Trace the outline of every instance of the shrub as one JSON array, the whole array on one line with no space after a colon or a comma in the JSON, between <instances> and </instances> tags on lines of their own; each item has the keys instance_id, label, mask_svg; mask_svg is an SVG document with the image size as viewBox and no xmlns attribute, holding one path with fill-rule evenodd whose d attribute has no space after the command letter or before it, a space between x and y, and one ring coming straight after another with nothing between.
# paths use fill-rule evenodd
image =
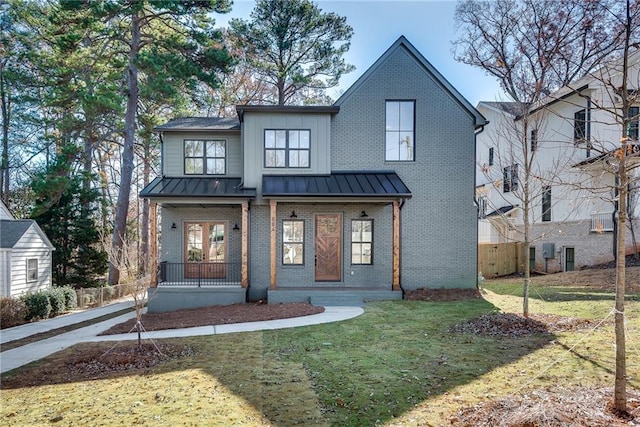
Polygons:
<instances>
[{"instance_id":1,"label":"shrub","mask_svg":"<svg viewBox=\"0 0 640 427\"><path fill-rule=\"evenodd\" d=\"M48 298L50 303L51 307L50 317L54 317L63 313L66 309L66 298L64 292L61 288L57 287L52 287L44 291Z\"/></svg>"},{"instance_id":2,"label":"shrub","mask_svg":"<svg viewBox=\"0 0 640 427\"><path fill-rule=\"evenodd\" d=\"M64 294L65 298L65 306L67 311L71 311L76 309L78 304L77 303L77 295L75 289L69 286L65 286L60 288Z\"/></svg>"},{"instance_id":3,"label":"shrub","mask_svg":"<svg viewBox=\"0 0 640 427\"><path fill-rule=\"evenodd\" d=\"M26 323L27 308L24 302L17 298L5 297L0 297L0 328L7 328L20 325Z\"/></svg>"},{"instance_id":4,"label":"shrub","mask_svg":"<svg viewBox=\"0 0 640 427\"><path fill-rule=\"evenodd\" d=\"M20 298L25 304L27 308L26 320L30 321L40 319L48 319L52 308L48 297L46 293L40 290L39 292L23 294Z\"/></svg>"}]
</instances>

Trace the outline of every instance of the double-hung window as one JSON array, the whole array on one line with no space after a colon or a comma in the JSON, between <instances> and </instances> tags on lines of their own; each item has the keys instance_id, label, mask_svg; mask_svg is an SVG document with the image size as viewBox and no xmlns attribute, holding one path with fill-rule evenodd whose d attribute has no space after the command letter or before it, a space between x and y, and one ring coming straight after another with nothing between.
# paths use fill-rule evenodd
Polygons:
<instances>
[{"instance_id":1,"label":"double-hung window","mask_svg":"<svg viewBox=\"0 0 640 427\"><path fill-rule=\"evenodd\" d=\"M224 175L226 172L226 141L222 140L184 140L184 171L185 175Z\"/></svg>"},{"instance_id":2,"label":"double-hung window","mask_svg":"<svg viewBox=\"0 0 640 427\"><path fill-rule=\"evenodd\" d=\"M531 153L535 152L537 148L538 144L538 130L536 129L532 129L530 135L530 149Z\"/></svg>"},{"instance_id":3,"label":"double-hung window","mask_svg":"<svg viewBox=\"0 0 640 427\"><path fill-rule=\"evenodd\" d=\"M489 149L489 155L488 164L489 166L493 166L494 162L494 149L495 148L491 147Z\"/></svg>"},{"instance_id":4,"label":"double-hung window","mask_svg":"<svg viewBox=\"0 0 640 427\"><path fill-rule=\"evenodd\" d=\"M551 202L552 204L551 195L552 197L551 191L551 187L546 185L543 189L542 198L542 221L547 222L551 221Z\"/></svg>"},{"instance_id":5,"label":"double-hung window","mask_svg":"<svg viewBox=\"0 0 640 427\"><path fill-rule=\"evenodd\" d=\"M264 163L266 168L306 168L310 167L310 130L297 130L267 129L264 134Z\"/></svg>"},{"instance_id":6,"label":"double-hung window","mask_svg":"<svg viewBox=\"0 0 640 427\"><path fill-rule=\"evenodd\" d=\"M300 265L304 264L304 220L284 220L283 224L282 245L283 243L282 260L283 264L288 265Z\"/></svg>"},{"instance_id":7,"label":"double-hung window","mask_svg":"<svg viewBox=\"0 0 640 427\"><path fill-rule=\"evenodd\" d=\"M27 282L33 282L38 280L38 259L36 258L30 258L28 259L27 260Z\"/></svg>"},{"instance_id":8,"label":"double-hung window","mask_svg":"<svg viewBox=\"0 0 640 427\"><path fill-rule=\"evenodd\" d=\"M637 142L639 138L639 123L640 119L639 115L640 111L640 107L635 106L629 108L628 117L630 120L628 123L627 131L626 133L629 138Z\"/></svg>"},{"instance_id":9,"label":"double-hung window","mask_svg":"<svg viewBox=\"0 0 640 427\"><path fill-rule=\"evenodd\" d=\"M385 161L414 161L415 137L415 101L386 101L386 128Z\"/></svg>"},{"instance_id":10,"label":"double-hung window","mask_svg":"<svg viewBox=\"0 0 640 427\"><path fill-rule=\"evenodd\" d=\"M587 131L587 126L586 113L585 108L574 113L574 144L577 144L587 142L588 138Z\"/></svg>"},{"instance_id":11,"label":"double-hung window","mask_svg":"<svg viewBox=\"0 0 640 427\"><path fill-rule=\"evenodd\" d=\"M514 164L503 168L503 192L505 193L517 190L518 186L518 164Z\"/></svg>"},{"instance_id":12,"label":"double-hung window","mask_svg":"<svg viewBox=\"0 0 640 427\"><path fill-rule=\"evenodd\" d=\"M373 220L352 220L351 245L351 263L355 265L368 265L372 264L373 234Z\"/></svg>"}]
</instances>

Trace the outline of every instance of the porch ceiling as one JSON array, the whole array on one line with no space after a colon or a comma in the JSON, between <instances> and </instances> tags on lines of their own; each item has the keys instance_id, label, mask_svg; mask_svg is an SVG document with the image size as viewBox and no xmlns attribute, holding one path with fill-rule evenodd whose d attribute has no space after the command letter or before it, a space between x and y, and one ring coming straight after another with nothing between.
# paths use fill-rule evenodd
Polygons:
<instances>
[{"instance_id":1,"label":"porch ceiling","mask_svg":"<svg viewBox=\"0 0 640 427\"><path fill-rule=\"evenodd\" d=\"M140 197L152 199L166 203L177 203L181 204L188 203L202 204L219 203L238 203L245 200L255 198L256 194L256 190L242 187L240 178L214 177L157 177L140 192Z\"/></svg>"},{"instance_id":2,"label":"porch ceiling","mask_svg":"<svg viewBox=\"0 0 640 427\"><path fill-rule=\"evenodd\" d=\"M264 197L288 199L294 198L315 199L340 199L346 201L381 200L396 200L400 198L410 198L412 195L409 189L395 172L385 171L371 171L369 172L334 172L329 175L271 175L263 176L263 184L262 188Z\"/></svg>"}]
</instances>

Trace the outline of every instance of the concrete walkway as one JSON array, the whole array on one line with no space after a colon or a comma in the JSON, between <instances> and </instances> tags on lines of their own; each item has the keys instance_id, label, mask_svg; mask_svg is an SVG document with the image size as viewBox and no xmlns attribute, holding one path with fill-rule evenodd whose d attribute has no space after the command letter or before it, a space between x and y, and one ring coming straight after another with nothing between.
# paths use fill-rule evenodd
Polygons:
<instances>
[{"instance_id":1,"label":"concrete walkway","mask_svg":"<svg viewBox=\"0 0 640 427\"><path fill-rule=\"evenodd\" d=\"M131 312L82 328L9 350L0 352L0 373L4 373L37 360L81 342L137 340L137 333L99 336L97 335L115 325L135 317L135 311ZM217 325L146 332L142 334L143 339L155 339L209 335L277 329L320 324L334 322L349 319L364 313L363 307L325 306L324 313L295 318L222 325ZM43 332L97 318L101 316L133 307L133 301L126 301L98 308L70 314L42 321L0 330L0 343L3 344Z\"/></svg>"}]
</instances>

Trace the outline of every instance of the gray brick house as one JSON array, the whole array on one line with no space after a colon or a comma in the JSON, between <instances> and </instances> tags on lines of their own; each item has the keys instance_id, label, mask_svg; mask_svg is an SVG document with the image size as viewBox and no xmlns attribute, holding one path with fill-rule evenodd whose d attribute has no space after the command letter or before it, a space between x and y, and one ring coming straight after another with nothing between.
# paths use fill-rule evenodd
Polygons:
<instances>
[{"instance_id":1,"label":"gray brick house","mask_svg":"<svg viewBox=\"0 0 640 427\"><path fill-rule=\"evenodd\" d=\"M156 128L162 141L162 174L139 194L151 201L152 211L161 208L159 261L159 271L149 304L149 311L165 311L188 307L268 299L269 303L303 301L320 304L382 299L401 299L403 291L421 288L475 288L477 277L477 211L474 201L475 173L475 139L487 120L402 36L331 106L237 106L238 119L202 118L178 118Z\"/></svg>"}]
</instances>

